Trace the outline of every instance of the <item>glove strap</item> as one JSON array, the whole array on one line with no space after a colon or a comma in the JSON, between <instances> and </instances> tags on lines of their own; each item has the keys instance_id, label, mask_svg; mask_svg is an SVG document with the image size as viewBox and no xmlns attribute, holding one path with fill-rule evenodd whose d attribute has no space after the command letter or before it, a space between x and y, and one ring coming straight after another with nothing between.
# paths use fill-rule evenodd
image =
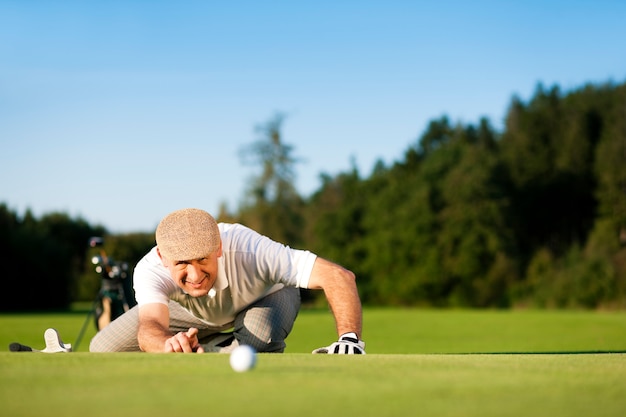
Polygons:
<instances>
[{"instance_id":1,"label":"glove strap","mask_svg":"<svg viewBox=\"0 0 626 417\"><path fill-rule=\"evenodd\" d=\"M353 332L348 332L350 333L346 333L340 336L339 340L341 341L345 341L354 343L358 343L359 341L358 336Z\"/></svg>"}]
</instances>

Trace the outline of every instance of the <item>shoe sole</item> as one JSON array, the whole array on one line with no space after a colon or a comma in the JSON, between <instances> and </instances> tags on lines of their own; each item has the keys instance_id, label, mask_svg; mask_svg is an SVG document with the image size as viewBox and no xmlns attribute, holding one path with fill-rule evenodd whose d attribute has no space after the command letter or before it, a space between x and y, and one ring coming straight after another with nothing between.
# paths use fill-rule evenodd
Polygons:
<instances>
[{"instance_id":1,"label":"shoe sole","mask_svg":"<svg viewBox=\"0 0 626 417\"><path fill-rule=\"evenodd\" d=\"M50 328L45 331L44 337L46 348L40 352L48 353L71 352L71 344L64 345L56 329Z\"/></svg>"}]
</instances>

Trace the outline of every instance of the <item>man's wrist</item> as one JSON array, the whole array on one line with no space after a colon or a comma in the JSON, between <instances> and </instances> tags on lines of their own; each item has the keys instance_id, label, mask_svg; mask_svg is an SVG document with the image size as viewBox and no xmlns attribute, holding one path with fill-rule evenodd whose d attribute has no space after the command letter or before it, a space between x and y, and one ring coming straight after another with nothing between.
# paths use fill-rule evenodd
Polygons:
<instances>
[{"instance_id":1,"label":"man's wrist","mask_svg":"<svg viewBox=\"0 0 626 417\"><path fill-rule=\"evenodd\" d=\"M345 333L340 336L339 340L347 340L352 341L355 343L356 343L360 340L359 339L358 335L354 332L347 332L349 333Z\"/></svg>"}]
</instances>

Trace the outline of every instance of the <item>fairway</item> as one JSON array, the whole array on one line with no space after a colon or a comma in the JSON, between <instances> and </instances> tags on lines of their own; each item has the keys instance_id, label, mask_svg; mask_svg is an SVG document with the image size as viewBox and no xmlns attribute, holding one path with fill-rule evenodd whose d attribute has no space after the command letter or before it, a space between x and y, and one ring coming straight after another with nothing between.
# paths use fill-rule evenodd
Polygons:
<instances>
[{"instance_id":1,"label":"fairway","mask_svg":"<svg viewBox=\"0 0 626 417\"><path fill-rule=\"evenodd\" d=\"M370 355L359 357L316 356L305 354L259 355L258 368L241 375L230 370L227 355L178 356L153 354L17 354L3 353L0 357L2 376L0 399L5 416L108 416L116 414L148 417L203 414L225 416L329 416L346 409L358 416L527 416L623 416L626 409L626 358L624 354L566 355Z\"/></svg>"},{"instance_id":2,"label":"fairway","mask_svg":"<svg viewBox=\"0 0 626 417\"><path fill-rule=\"evenodd\" d=\"M368 355L346 357L309 354L310 350L333 339L332 318L326 311L303 311L290 338L288 352L282 355L260 354L256 369L239 375L230 369L227 355L91 354L84 351L66 354L0 353L0 399L3 416L148 416L152 417L201 414L225 416L325 416L347 413L360 416L624 416L626 408L626 317L624 313L459 311L366 309L364 313ZM41 347L41 333L36 327L57 326L68 342L73 342L84 318L81 314L53 315L0 315L0 340L5 347L18 335L21 342L34 342L33 347Z\"/></svg>"}]
</instances>

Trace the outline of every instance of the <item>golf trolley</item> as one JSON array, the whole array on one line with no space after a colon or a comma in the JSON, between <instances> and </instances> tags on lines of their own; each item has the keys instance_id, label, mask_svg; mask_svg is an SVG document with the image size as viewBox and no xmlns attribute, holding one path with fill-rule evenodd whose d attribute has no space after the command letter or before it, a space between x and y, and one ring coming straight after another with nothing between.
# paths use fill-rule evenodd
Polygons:
<instances>
[{"instance_id":1,"label":"golf trolley","mask_svg":"<svg viewBox=\"0 0 626 417\"><path fill-rule=\"evenodd\" d=\"M125 281L129 276L129 268L127 262L117 262L107 255L103 247L104 240L100 237L93 237L89 239L89 246L93 248L100 247L99 254L92 257L91 261L101 278L101 286L74 345L74 349L77 349L92 315L97 331L101 330L114 320L129 310L129 303L125 291Z\"/></svg>"}]
</instances>

